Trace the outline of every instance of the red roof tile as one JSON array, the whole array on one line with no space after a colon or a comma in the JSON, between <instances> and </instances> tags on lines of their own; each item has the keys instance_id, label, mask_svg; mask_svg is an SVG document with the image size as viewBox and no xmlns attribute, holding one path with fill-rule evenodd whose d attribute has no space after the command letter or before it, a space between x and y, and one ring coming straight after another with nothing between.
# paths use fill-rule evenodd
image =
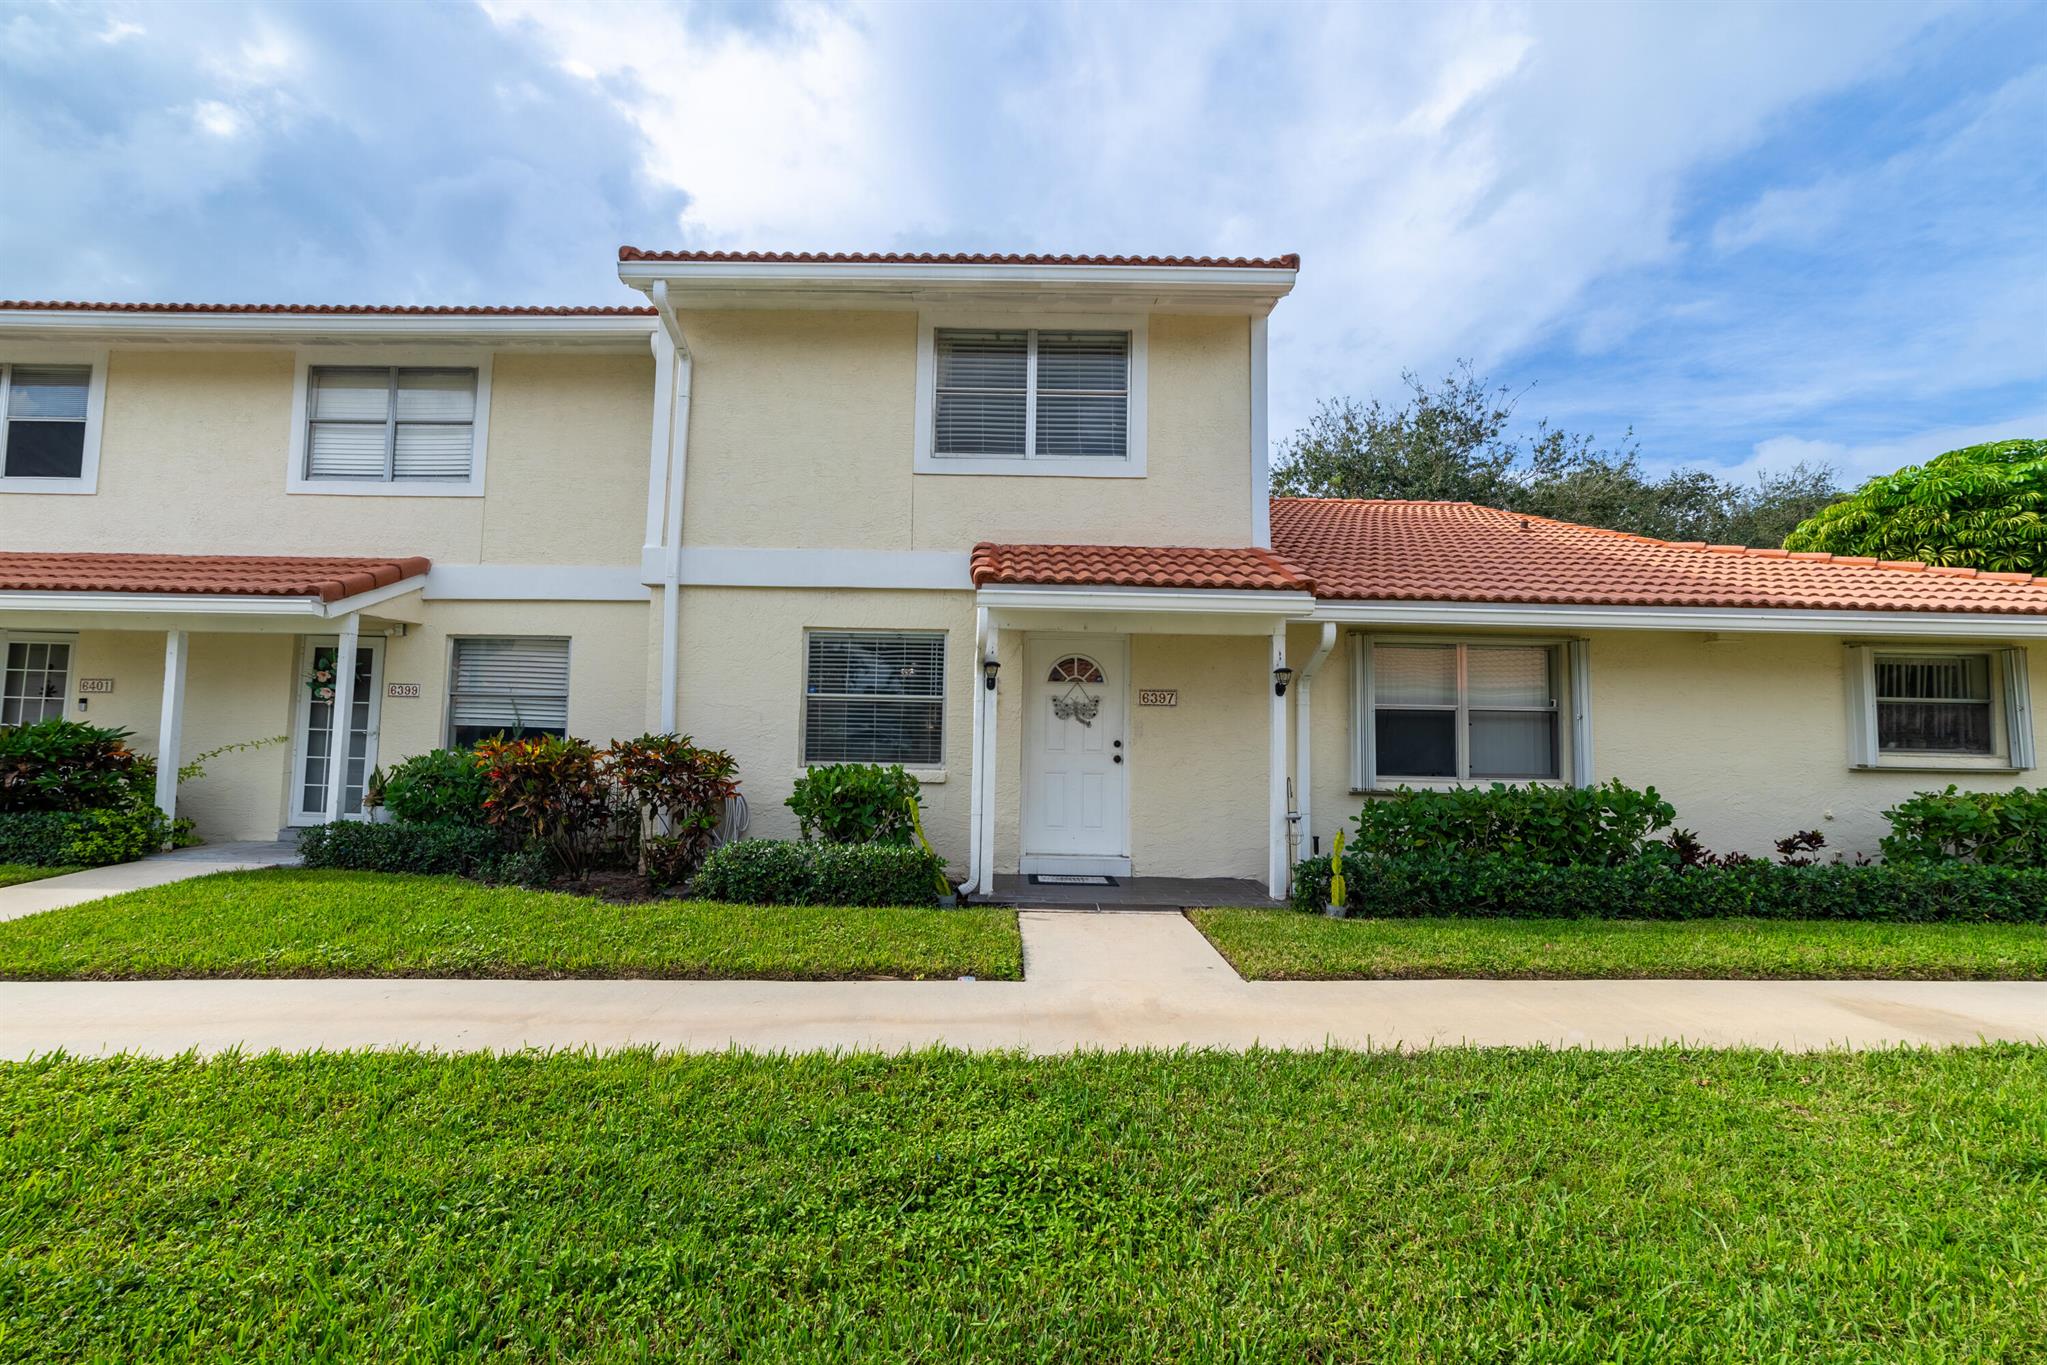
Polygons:
<instances>
[{"instance_id":1,"label":"red roof tile","mask_svg":"<svg viewBox=\"0 0 2047 1365\"><path fill-rule=\"evenodd\" d=\"M1015 544L983 543L973 548L970 574L976 587L991 584L1120 586L1189 589L1312 590L1312 583L1293 566L1272 551L1248 547L1231 548Z\"/></svg>"},{"instance_id":2,"label":"red roof tile","mask_svg":"<svg viewBox=\"0 0 2047 1365\"><path fill-rule=\"evenodd\" d=\"M328 603L426 573L431 565L427 558L210 556L127 554L0 552L0 591L98 592L229 595L275 597L316 597Z\"/></svg>"},{"instance_id":3,"label":"red roof tile","mask_svg":"<svg viewBox=\"0 0 2047 1365\"><path fill-rule=\"evenodd\" d=\"M629 246L619 247L618 259L622 262L642 261L661 262L808 264L915 264L960 265L1205 267L1299 270L1300 256L1292 253L1270 258L1008 253L845 253L754 251L650 250Z\"/></svg>"},{"instance_id":4,"label":"red roof tile","mask_svg":"<svg viewBox=\"0 0 2047 1365\"><path fill-rule=\"evenodd\" d=\"M0 310L121 312L126 313L229 314L359 316L598 317L653 316L656 310L649 306L419 305L144 302L105 302L58 300L0 300Z\"/></svg>"},{"instance_id":5,"label":"red roof tile","mask_svg":"<svg viewBox=\"0 0 2047 1365\"><path fill-rule=\"evenodd\" d=\"M1710 607L2047 614L2047 579L1852 557L1663 541L1463 503L1380 500L1275 499L1272 504L1273 547L1313 576L1320 598L1348 600L1480 601L1611 606Z\"/></svg>"}]
</instances>

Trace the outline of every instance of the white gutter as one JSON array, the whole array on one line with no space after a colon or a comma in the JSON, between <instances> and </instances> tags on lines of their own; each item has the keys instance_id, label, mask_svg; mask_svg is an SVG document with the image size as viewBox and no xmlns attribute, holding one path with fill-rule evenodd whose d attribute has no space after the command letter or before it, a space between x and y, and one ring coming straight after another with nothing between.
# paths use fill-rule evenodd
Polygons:
<instances>
[{"instance_id":1,"label":"white gutter","mask_svg":"<svg viewBox=\"0 0 2047 1365\"><path fill-rule=\"evenodd\" d=\"M1318 601L1309 619L1359 625L1462 627L1484 626L1569 631L1592 629L1675 630L1717 633L1800 633L1871 637L1915 636L1984 639L2047 637L2047 612L2035 614L1979 612L1809 610L1768 608L1654 608L1581 606L1568 604L1398 601L1359 602Z\"/></svg>"},{"instance_id":2,"label":"white gutter","mask_svg":"<svg viewBox=\"0 0 2047 1365\"><path fill-rule=\"evenodd\" d=\"M661 484L666 506L662 524L663 577L660 729L664 734L676 731L678 722L680 577L681 551L693 362L679 319L670 303L666 280L654 280L649 293L673 352L665 415L669 457ZM654 522L650 505L649 524Z\"/></svg>"},{"instance_id":3,"label":"white gutter","mask_svg":"<svg viewBox=\"0 0 2047 1365\"><path fill-rule=\"evenodd\" d=\"M0 309L0 331L176 339L259 340L278 335L298 338L512 340L623 344L638 340L650 331L650 319L642 315L538 315L416 314L212 313L36 309Z\"/></svg>"},{"instance_id":4,"label":"white gutter","mask_svg":"<svg viewBox=\"0 0 2047 1365\"><path fill-rule=\"evenodd\" d=\"M1311 856L1312 848L1312 749L1311 697L1313 680L1335 646L1338 628L1334 622L1322 622L1320 642L1293 684L1296 695L1296 759L1295 763L1296 803L1301 838L1298 851L1301 857Z\"/></svg>"},{"instance_id":5,"label":"white gutter","mask_svg":"<svg viewBox=\"0 0 2047 1365\"><path fill-rule=\"evenodd\" d=\"M1187 290L1222 293L1250 292L1276 299L1291 291L1298 272L1285 267L1149 266L908 262L823 262L631 260L618 263L618 277L628 285L643 289L650 283L673 281L689 286L704 283L806 287L961 285L1079 286Z\"/></svg>"},{"instance_id":6,"label":"white gutter","mask_svg":"<svg viewBox=\"0 0 2047 1365\"><path fill-rule=\"evenodd\" d=\"M151 592L53 591L0 591L0 611L26 611L82 614L107 612L230 617L301 617L318 620L342 617L424 588L426 576L417 575L329 603L310 595L199 594Z\"/></svg>"}]
</instances>

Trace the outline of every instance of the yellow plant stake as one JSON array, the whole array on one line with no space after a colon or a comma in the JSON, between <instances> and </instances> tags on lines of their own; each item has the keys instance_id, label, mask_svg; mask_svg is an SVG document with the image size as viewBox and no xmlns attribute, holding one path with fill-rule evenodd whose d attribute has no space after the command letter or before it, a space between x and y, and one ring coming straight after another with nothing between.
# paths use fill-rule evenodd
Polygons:
<instances>
[{"instance_id":1,"label":"yellow plant stake","mask_svg":"<svg viewBox=\"0 0 2047 1365\"><path fill-rule=\"evenodd\" d=\"M1342 866L1344 835L1340 829L1334 834L1329 892L1329 902L1325 909L1325 914L1331 917L1343 917L1345 913L1347 889Z\"/></svg>"},{"instance_id":2,"label":"yellow plant stake","mask_svg":"<svg viewBox=\"0 0 2047 1365\"><path fill-rule=\"evenodd\" d=\"M918 802L911 798L907 803L913 830L919 844L937 862L938 870L935 874L941 904L954 896L954 889L944 873L944 864L922 828Z\"/></svg>"}]
</instances>

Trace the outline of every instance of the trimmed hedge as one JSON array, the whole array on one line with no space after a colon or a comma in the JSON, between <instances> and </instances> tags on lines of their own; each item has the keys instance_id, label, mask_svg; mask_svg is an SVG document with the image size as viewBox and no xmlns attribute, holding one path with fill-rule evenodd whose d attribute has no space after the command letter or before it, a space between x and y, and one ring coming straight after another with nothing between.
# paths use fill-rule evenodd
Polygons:
<instances>
[{"instance_id":1,"label":"trimmed hedge","mask_svg":"<svg viewBox=\"0 0 2047 1365\"><path fill-rule=\"evenodd\" d=\"M305 868L460 876L525 885L545 884L553 870L545 854L532 850L509 849L496 831L453 824L343 822L309 827L300 833L298 848Z\"/></svg>"},{"instance_id":2,"label":"trimmed hedge","mask_svg":"<svg viewBox=\"0 0 2047 1365\"><path fill-rule=\"evenodd\" d=\"M2047 789L2016 788L1999 792L1962 792L1952 784L1943 792L1920 792L1885 813L1893 831L1879 843L1885 860L1895 862L1965 858L1979 863L2012 867L2047 868Z\"/></svg>"},{"instance_id":3,"label":"trimmed hedge","mask_svg":"<svg viewBox=\"0 0 2047 1365\"><path fill-rule=\"evenodd\" d=\"M2047 869L2008 868L1957 862L1794 866L1756 861L1732 866L1680 868L1666 859L1644 858L1615 866L1559 866L1496 856L1346 857L1347 914L1366 917L1569 918L1671 920L1733 917L1928 922L2047 923ZM1330 858L1305 859L1295 867L1292 902L1297 909L1320 911L1329 893Z\"/></svg>"},{"instance_id":4,"label":"trimmed hedge","mask_svg":"<svg viewBox=\"0 0 2047 1365\"><path fill-rule=\"evenodd\" d=\"M486 826L484 802L490 792L474 754L468 749L436 749L408 758L392 767L384 777L383 804L397 822L411 824L458 825L477 828Z\"/></svg>"},{"instance_id":5,"label":"trimmed hedge","mask_svg":"<svg viewBox=\"0 0 2047 1365\"><path fill-rule=\"evenodd\" d=\"M25 811L0 813L0 862L36 866L99 866L137 860L163 848L172 833L170 822L154 806L139 805L79 811Z\"/></svg>"},{"instance_id":6,"label":"trimmed hedge","mask_svg":"<svg viewBox=\"0 0 2047 1365\"><path fill-rule=\"evenodd\" d=\"M1671 825L1676 813L1652 786L1638 791L1616 780L1594 788L1499 784L1441 790L1400 788L1388 795L1368 798L1355 818L1354 852L1399 857L1451 847L1472 855L1497 855L1557 865L1617 865L1637 857L1650 834Z\"/></svg>"},{"instance_id":7,"label":"trimmed hedge","mask_svg":"<svg viewBox=\"0 0 2047 1365\"><path fill-rule=\"evenodd\" d=\"M889 844L844 844L753 839L727 844L711 852L691 885L692 895L709 900L762 905L927 906L937 905L942 862L920 847Z\"/></svg>"}]
</instances>

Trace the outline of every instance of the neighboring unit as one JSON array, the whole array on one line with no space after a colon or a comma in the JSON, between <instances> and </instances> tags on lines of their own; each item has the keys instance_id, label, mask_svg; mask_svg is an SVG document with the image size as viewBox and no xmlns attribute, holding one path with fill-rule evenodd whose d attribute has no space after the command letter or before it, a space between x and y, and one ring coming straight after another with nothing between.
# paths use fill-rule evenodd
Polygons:
<instances>
[{"instance_id":1,"label":"neighboring unit","mask_svg":"<svg viewBox=\"0 0 2047 1365\"><path fill-rule=\"evenodd\" d=\"M1873 850L1885 805L1928 785L2012 786L2032 766L2047 583L2027 577L1660 542L1460 504L1269 499L1266 317L1293 286L1297 259L805 255L623 250L618 271L649 307L453 309L0 303L0 725L58 714L129 727L168 759L280 734L288 743L223 754L174 801L212 837L246 837L357 814L370 767L502 731L612 737L679 729L738 758L756 834L794 835L782 799L806 764L901 762L923 783L927 827L957 876L985 894L998 873L1230 876L1281 886L1292 858L1326 842L1371 793L1404 784L1510 781L1654 783L1713 846L1752 850L1815 823L1840 850Z\"/></svg>"}]
</instances>

